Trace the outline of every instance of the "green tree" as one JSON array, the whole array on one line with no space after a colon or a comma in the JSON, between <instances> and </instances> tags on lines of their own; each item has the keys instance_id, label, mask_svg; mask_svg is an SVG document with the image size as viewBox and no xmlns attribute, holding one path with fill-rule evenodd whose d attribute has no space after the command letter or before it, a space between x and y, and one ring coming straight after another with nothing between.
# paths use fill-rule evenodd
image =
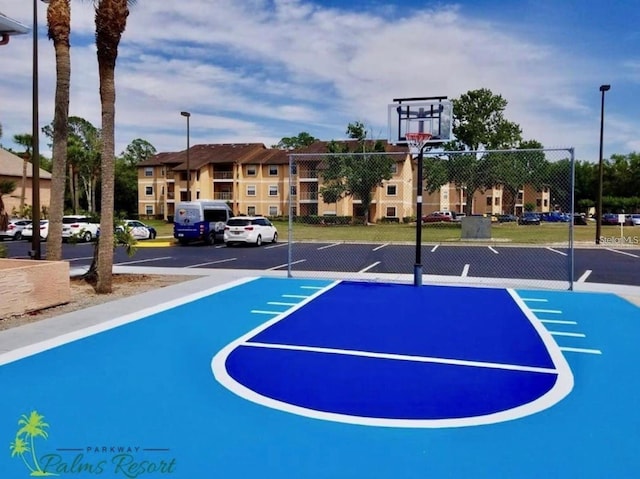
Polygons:
<instances>
[{"instance_id":1,"label":"green tree","mask_svg":"<svg viewBox=\"0 0 640 479\"><path fill-rule=\"evenodd\" d=\"M54 114L52 125L52 169L50 205L49 214L49 238L46 256L48 260L62 260L62 219L64 212L66 177L67 147L71 68L70 53L71 11L70 0L50 0L47 10L47 22L49 39L53 42L56 61L56 86L55 91Z\"/></svg>"},{"instance_id":2,"label":"green tree","mask_svg":"<svg viewBox=\"0 0 640 479\"><path fill-rule=\"evenodd\" d=\"M334 203L343 197L350 196L361 201L365 217L365 224L369 223L369 212L374 188L381 186L383 181L391 179L394 159L384 154L375 154L385 152L383 141L367 140L365 127L361 122L355 122L348 125L346 133L353 141L343 142L331 141L328 146L328 152L334 154L326 157L325 166L321 173L323 182L320 192L325 203ZM362 153L362 155L355 155L351 153Z\"/></svg>"},{"instance_id":3,"label":"green tree","mask_svg":"<svg viewBox=\"0 0 640 479\"><path fill-rule=\"evenodd\" d=\"M146 140L140 139L136 139L132 141L115 161L115 182L114 186L115 198L114 203L115 211L121 212L125 212L127 217L131 217L137 214L138 186L137 181L138 177L137 164L155 154L156 150L154 146Z\"/></svg>"},{"instance_id":4,"label":"green tree","mask_svg":"<svg viewBox=\"0 0 640 479\"><path fill-rule=\"evenodd\" d=\"M293 150L305 147L310 145L319 140L306 132L300 132L297 136L291 137L283 137L276 146L274 145L271 147L286 150Z\"/></svg>"},{"instance_id":5,"label":"green tree","mask_svg":"<svg viewBox=\"0 0 640 479\"><path fill-rule=\"evenodd\" d=\"M140 162L149 158L157 153L156 148L149 142L143 139L137 138L130 143L120 155L120 160L124 162L126 165L134 167Z\"/></svg>"},{"instance_id":6,"label":"green tree","mask_svg":"<svg viewBox=\"0 0 640 479\"><path fill-rule=\"evenodd\" d=\"M473 197L476 191L485 188L490 188L496 184L495 167L490 156L478 151L512 148L518 145L522 141L521 130L518 124L508 121L504 116L504 111L508 103L502 96L493 94L488 88L469 91L453 101L453 124L452 129L455 140L445 145L445 150L455 152L450 155L449 164L449 181L454 182L456 186L466 188L468 199L465 208L465 214L470 215L473 211Z\"/></svg>"},{"instance_id":7,"label":"green tree","mask_svg":"<svg viewBox=\"0 0 640 479\"><path fill-rule=\"evenodd\" d=\"M101 237L98 243L98 258L96 292L100 294L107 294L112 292L112 283L114 228L114 197L115 143L115 101L116 97L115 78L115 70L119 44L127 22L131 0L96 0L95 17L97 54L99 73L102 127L101 170Z\"/></svg>"}]
</instances>

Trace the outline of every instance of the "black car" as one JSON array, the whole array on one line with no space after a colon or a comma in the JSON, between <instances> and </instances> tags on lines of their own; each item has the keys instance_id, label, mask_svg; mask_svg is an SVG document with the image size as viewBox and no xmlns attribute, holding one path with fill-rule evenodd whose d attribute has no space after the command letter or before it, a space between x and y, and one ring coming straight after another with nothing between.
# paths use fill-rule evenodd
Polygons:
<instances>
[{"instance_id":1,"label":"black car","mask_svg":"<svg viewBox=\"0 0 640 479\"><path fill-rule=\"evenodd\" d=\"M502 223L507 222L517 222L519 218L515 215L511 214L503 214L497 216L498 222Z\"/></svg>"},{"instance_id":2,"label":"black car","mask_svg":"<svg viewBox=\"0 0 640 479\"><path fill-rule=\"evenodd\" d=\"M579 213L575 213L573 218L574 220L574 225L587 225L588 221L585 215Z\"/></svg>"},{"instance_id":3,"label":"black car","mask_svg":"<svg viewBox=\"0 0 640 479\"><path fill-rule=\"evenodd\" d=\"M526 212L518 219L518 224L523 225L540 225L540 216L536 213L530 212Z\"/></svg>"}]
</instances>

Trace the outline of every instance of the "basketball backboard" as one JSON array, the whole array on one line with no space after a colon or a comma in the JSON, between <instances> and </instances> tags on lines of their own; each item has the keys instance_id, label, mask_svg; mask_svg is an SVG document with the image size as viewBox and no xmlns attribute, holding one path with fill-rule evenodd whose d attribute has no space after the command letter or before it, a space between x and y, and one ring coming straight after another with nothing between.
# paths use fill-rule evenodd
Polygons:
<instances>
[{"instance_id":1,"label":"basketball backboard","mask_svg":"<svg viewBox=\"0 0 640 479\"><path fill-rule=\"evenodd\" d=\"M431 146L437 146L452 140L452 103L444 97L425 97L423 98L415 98L393 99L394 103L388 105L388 122L389 128L388 141L392 144L402 145L407 144L406 133L428 133L432 135L427 144Z\"/></svg>"}]
</instances>

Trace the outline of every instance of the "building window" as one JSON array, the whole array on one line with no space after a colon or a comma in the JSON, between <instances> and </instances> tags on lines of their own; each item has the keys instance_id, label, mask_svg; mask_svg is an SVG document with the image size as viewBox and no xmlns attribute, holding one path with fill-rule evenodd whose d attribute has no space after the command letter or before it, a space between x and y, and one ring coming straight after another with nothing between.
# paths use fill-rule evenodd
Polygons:
<instances>
[{"instance_id":1,"label":"building window","mask_svg":"<svg viewBox=\"0 0 640 479\"><path fill-rule=\"evenodd\" d=\"M256 176L257 174L257 169L255 165L247 165L246 170L246 175L249 176Z\"/></svg>"},{"instance_id":2,"label":"building window","mask_svg":"<svg viewBox=\"0 0 640 479\"><path fill-rule=\"evenodd\" d=\"M524 194L522 191L519 191L517 197L517 202L521 204L523 202L523 198Z\"/></svg>"},{"instance_id":3,"label":"building window","mask_svg":"<svg viewBox=\"0 0 640 479\"><path fill-rule=\"evenodd\" d=\"M548 207L548 199L544 199L544 207Z\"/></svg>"},{"instance_id":4,"label":"building window","mask_svg":"<svg viewBox=\"0 0 640 479\"><path fill-rule=\"evenodd\" d=\"M247 214L250 216L254 216L256 213L256 207L254 206L248 206L247 209Z\"/></svg>"},{"instance_id":5,"label":"building window","mask_svg":"<svg viewBox=\"0 0 640 479\"><path fill-rule=\"evenodd\" d=\"M247 196L256 196L256 186L254 185L247 185L247 187L246 192Z\"/></svg>"},{"instance_id":6,"label":"building window","mask_svg":"<svg viewBox=\"0 0 640 479\"><path fill-rule=\"evenodd\" d=\"M269 168L269 176L277 176L278 174L278 167L275 165L270 165Z\"/></svg>"},{"instance_id":7,"label":"building window","mask_svg":"<svg viewBox=\"0 0 640 479\"><path fill-rule=\"evenodd\" d=\"M196 199L199 200L200 198L200 191L197 191L196 194Z\"/></svg>"},{"instance_id":8,"label":"building window","mask_svg":"<svg viewBox=\"0 0 640 479\"><path fill-rule=\"evenodd\" d=\"M394 162L391 166L391 173L394 175L398 173L398 167L397 163Z\"/></svg>"},{"instance_id":9,"label":"building window","mask_svg":"<svg viewBox=\"0 0 640 479\"><path fill-rule=\"evenodd\" d=\"M153 205L146 205L145 208L145 213L147 216L151 216L154 215L154 210Z\"/></svg>"},{"instance_id":10,"label":"building window","mask_svg":"<svg viewBox=\"0 0 640 479\"><path fill-rule=\"evenodd\" d=\"M291 196L297 196L297 186L295 185L291 185L291 193L290 191Z\"/></svg>"},{"instance_id":11,"label":"building window","mask_svg":"<svg viewBox=\"0 0 640 479\"><path fill-rule=\"evenodd\" d=\"M153 186L145 186L145 195L148 196L153 196Z\"/></svg>"},{"instance_id":12,"label":"building window","mask_svg":"<svg viewBox=\"0 0 640 479\"><path fill-rule=\"evenodd\" d=\"M153 167L145 167L144 172L144 176L147 177L153 177L154 175L154 171Z\"/></svg>"},{"instance_id":13,"label":"building window","mask_svg":"<svg viewBox=\"0 0 640 479\"><path fill-rule=\"evenodd\" d=\"M387 196L396 196L397 194L397 185L387 185Z\"/></svg>"},{"instance_id":14,"label":"building window","mask_svg":"<svg viewBox=\"0 0 640 479\"><path fill-rule=\"evenodd\" d=\"M537 199L536 201L536 205L537 207L541 207L542 202L541 199Z\"/></svg>"},{"instance_id":15,"label":"building window","mask_svg":"<svg viewBox=\"0 0 640 479\"><path fill-rule=\"evenodd\" d=\"M291 167L291 175L297 175L297 164L292 164Z\"/></svg>"},{"instance_id":16,"label":"building window","mask_svg":"<svg viewBox=\"0 0 640 479\"><path fill-rule=\"evenodd\" d=\"M487 206L491 206L493 201L493 198L491 196L487 196L489 197L486 197L486 204Z\"/></svg>"},{"instance_id":17,"label":"building window","mask_svg":"<svg viewBox=\"0 0 640 479\"><path fill-rule=\"evenodd\" d=\"M161 168L161 176L164 177L165 175L165 168L163 168L165 167Z\"/></svg>"},{"instance_id":18,"label":"building window","mask_svg":"<svg viewBox=\"0 0 640 479\"><path fill-rule=\"evenodd\" d=\"M269 206L269 211L268 215L271 216L277 216L278 214L278 207L276 206Z\"/></svg>"},{"instance_id":19,"label":"building window","mask_svg":"<svg viewBox=\"0 0 640 479\"><path fill-rule=\"evenodd\" d=\"M494 200L494 205L499 206L500 204L500 197L495 197Z\"/></svg>"},{"instance_id":20,"label":"building window","mask_svg":"<svg viewBox=\"0 0 640 479\"><path fill-rule=\"evenodd\" d=\"M396 216L396 207L387 207L386 210L386 217L391 218L395 218Z\"/></svg>"},{"instance_id":21,"label":"building window","mask_svg":"<svg viewBox=\"0 0 640 479\"><path fill-rule=\"evenodd\" d=\"M278 186L276 185L269 185L268 195L271 196L278 196Z\"/></svg>"}]
</instances>

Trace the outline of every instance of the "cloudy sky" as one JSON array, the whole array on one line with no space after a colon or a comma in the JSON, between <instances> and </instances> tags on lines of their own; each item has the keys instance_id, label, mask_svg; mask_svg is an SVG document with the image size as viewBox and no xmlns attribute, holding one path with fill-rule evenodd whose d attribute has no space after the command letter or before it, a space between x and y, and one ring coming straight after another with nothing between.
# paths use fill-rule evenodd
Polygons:
<instances>
[{"instance_id":1,"label":"cloudy sky","mask_svg":"<svg viewBox=\"0 0 640 479\"><path fill-rule=\"evenodd\" d=\"M548 147L575 147L578 160L597 161L599 144L601 84L612 84L606 95L604 156L640 151L640 7L638 0L607 2L588 0L475 0L447 2L376 0L138 0L133 7L120 48L116 74L116 153L121 152L135 137L150 141L158 151L179 151L186 147L186 121L179 111L190 110L191 144L227 142L261 142L269 146L303 131L324 140L344 138L348 122L362 121L375 138L387 137L387 106L393 98L444 95L454 99L470 89L487 88L509 101L505 116L521 125L525 139L536 139ZM13 148L12 135L31 131L32 36L23 34L0 48L0 118L4 131L2 145ZM97 61L95 53L92 1L72 1L72 74L70 114L85 118L100 128ZM49 124L53 117L55 77L54 49L46 34L46 5L38 1L39 27L40 124ZM24 0L0 0L0 12L31 27L33 21L32 2ZM44 137L40 150L50 152Z\"/></svg>"}]
</instances>

